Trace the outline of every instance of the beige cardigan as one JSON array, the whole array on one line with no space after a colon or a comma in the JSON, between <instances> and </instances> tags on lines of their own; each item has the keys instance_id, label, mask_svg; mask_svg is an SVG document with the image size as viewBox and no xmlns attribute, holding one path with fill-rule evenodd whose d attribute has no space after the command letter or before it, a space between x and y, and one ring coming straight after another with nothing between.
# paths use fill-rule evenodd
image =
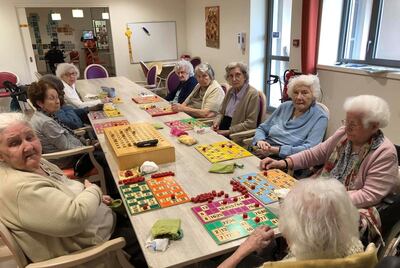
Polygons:
<instances>
[{"instance_id":1,"label":"beige cardigan","mask_svg":"<svg viewBox=\"0 0 400 268\"><path fill-rule=\"evenodd\" d=\"M99 215L106 215L98 210L102 205L102 194L100 188L95 185L85 189L78 194L74 193L72 188L65 183L51 177L46 177L33 173L16 170L5 164L0 165L0 217L4 225L8 228L27 257L33 262L45 260L67 254L103 242L104 238L99 235L100 228L109 229L103 227L97 228L93 225L92 220L99 220ZM56 172L63 172L54 165L45 160L41 160L45 165ZM109 222L109 218L103 218L102 221ZM88 267L97 266L93 262Z\"/></svg>"},{"instance_id":2,"label":"beige cardigan","mask_svg":"<svg viewBox=\"0 0 400 268\"><path fill-rule=\"evenodd\" d=\"M257 126L257 118L260 110L259 99L258 91L251 86L249 86L247 94L243 97L241 101L237 106L235 111L234 111L230 129L229 129L231 134L234 133L252 129L255 129ZM235 89L230 89L227 93L222 103L222 106L217 117L216 117L215 121L219 124L224 116L227 105L230 99L233 95L233 90Z\"/></svg>"},{"instance_id":3,"label":"beige cardigan","mask_svg":"<svg viewBox=\"0 0 400 268\"><path fill-rule=\"evenodd\" d=\"M217 112L224 98L225 94L220 84L215 80L214 79L208 87L204 95L202 102L201 109L209 109L210 111ZM200 90L200 84L197 84L191 93L186 99L183 103L187 105L192 97L196 92Z\"/></svg>"}]
</instances>

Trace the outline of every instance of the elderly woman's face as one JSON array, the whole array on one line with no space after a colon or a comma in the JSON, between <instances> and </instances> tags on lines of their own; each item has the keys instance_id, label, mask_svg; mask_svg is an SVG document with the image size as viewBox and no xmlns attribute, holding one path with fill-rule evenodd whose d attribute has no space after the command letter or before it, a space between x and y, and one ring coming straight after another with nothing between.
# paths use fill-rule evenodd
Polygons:
<instances>
[{"instance_id":1,"label":"elderly woman's face","mask_svg":"<svg viewBox=\"0 0 400 268\"><path fill-rule=\"evenodd\" d=\"M346 134L348 139L354 143L352 144L358 145L362 145L369 141L373 134L375 134L378 129L379 129L377 125L378 124L370 124L366 129L364 126L362 122L363 116L363 114L359 112L354 112L350 111L346 113L345 128Z\"/></svg>"},{"instance_id":2,"label":"elderly woman's face","mask_svg":"<svg viewBox=\"0 0 400 268\"><path fill-rule=\"evenodd\" d=\"M293 103L296 110L304 112L308 110L312 103L314 99L312 91L308 86L301 85L293 89Z\"/></svg>"},{"instance_id":3,"label":"elderly woman's face","mask_svg":"<svg viewBox=\"0 0 400 268\"><path fill-rule=\"evenodd\" d=\"M73 68L71 68L61 77L63 81L67 83L70 86L74 85L76 83L77 79L77 73L75 69Z\"/></svg>"},{"instance_id":4,"label":"elderly woman's face","mask_svg":"<svg viewBox=\"0 0 400 268\"><path fill-rule=\"evenodd\" d=\"M44 111L48 113L53 114L57 112L60 108L60 100L58 94L58 93L55 89L51 88L50 88L46 90L46 92L45 97L43 102L39 101L38 104L41 108Z\"/></svg>"},{"instance_id":5,"label":"elderly woman's face","mask_svg":"<svg viewBox=\"0 0 400 268\"><path fill-rule=\"evenodd\" d=\"M179 68L176 72L176 73L178 76L180 81L183 82L187 81L189 78L189 73L183 68Z\"/></svg>"},{"instance_id":6,"label":"elderly woman's face","mask_svg":"<svg viewBox=\"0 0 400 268\"><path fill-rule=\"evenodd\" d=\"M42 148L39 140L35 134L34 130L26 124L22 123L15 123L6 128L0 135L0 161L7 163L10 166L15 169L32 172L39 168L41 156L41 152Z\"/></svg>"},{"instance_id":7,"label":"elderly woman's face","mask_svg":"<svg viewBox=\"0 0 400 268\"><path fill-rule=\"evenodd\" d=\"M208 73L199 71L197 72L196 73L196 78L201 87L208 87L212 81Z\"/></svg>"},{"instance_id":8,"label":"elderly woman's face","mask_svg":"<svg viewBox=\"0 0 400 268\"><path fill-rule=\"evenodd\" d=\"M238 89L242 88L244 84L246 79L244 74L241 71L239 67L235 67L229 71L227 78L228 82L230 83L232 87Z\"/></svg>"}]
</instances>

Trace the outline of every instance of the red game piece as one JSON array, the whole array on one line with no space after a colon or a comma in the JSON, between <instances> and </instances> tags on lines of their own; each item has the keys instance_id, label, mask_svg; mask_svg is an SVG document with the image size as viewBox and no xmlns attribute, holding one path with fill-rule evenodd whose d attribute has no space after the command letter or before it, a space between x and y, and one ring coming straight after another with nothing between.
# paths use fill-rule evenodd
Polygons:
<instances>
[{"instance_id":1,"label":"red game piece","mask_svg":"<svg viewBox=\"0 0 400 268\"><path fill-rule=\"evenodd\" d=\"M204 147L201 149L205 152L206 151L206 147Z\"/></svg>"},{"instance_id":2,"label":"red game piece","mask_svg":"<svg viewBox=\"0 0 400 268\"><path fill-rule=\"evenodd\" d=\"M229 194L225 194L225 196L223 197L228 198L229 196Z\"/></svg>"},{"instance_id":3,"label":"red game piece","mask_svg":"<svg viewBox=\"0 0 400 268\"><path fill-rule=\"evenodd\" d=\"M248 176L247 178L248 180L252 180L252 176Z\"/></svg>"},{"instance_id":4,"label":"red game piece","mask_svg":"<svg viewBox=\"0 0 400 268\"><path fill-rule=\"evenodd\" d=\"M224 191L222 190L220 191L221 195L224 195Z\"/></svg>"},{"instance_id":5,"label":"red game piece","mask_svg":"<svg viewBox=\"0 0 400 268\"><path fill-rule=\"evenodd\" d=\"M210 199L209 198L208 203L212 203L212 200Z\"/></svg>"},{"instance_id":6,"label":"red game piece","mask_svg":"<svg viewBox=\"0 0 400 268\"><path fill-rule=\"evenodd\" d=\"M255 185L251 185L251 189L253 190L257 187Z\"/></svg>"},{"instance_id":7,"label":"red game piece","mask_svg":"<svg viewBox=\"0 0 400 268\"><path fill-rule=\"evenodd\" d=\"M265 170L263 173L264 176L267 176L268 174L267 170L266 172Z\"/></svg>"},{"instance_id":8,"label":"red game piece","mask_svg":"<svg viewBox=\"0 0 400 268\"><path fill-rule=\"evenodd\" d=\"M144 204L143 207L144 210L147 210L148 209L148 205L146 204Z\"/></svg>"},{"instance_id":9,"label":"red game piece","mask_svg":"<svg viewBox=\"0 0 400 268\"><path fill-rule=\"evenodd\" d=\"M224 204L227 204L227 199L225 199L221 202Z\"/></svg>"},{"instance_id":10,"label":"red game piece","mask_svg":"<svg viewBox=\"0 0 400 268\"><path fill-rule=\"evenodd\" d=\"M247 193L244 195L246 199L247 197L248 199L249 195Z\"/></svg>"},{"instance_id":11,"label":"red game piece","mask_svg":"<svg viewBox=\"0 0 400 268\"><path fill-rule=\"evenodd\" d=\"M171 199L175 199L175 194L171 194Z\"/></svg>"},{"instance_id":12,"label":"red game piece","mask_svg":"<svg viewBox=\"0 0 400 268\"><path fill-rule=\"evenodd\" d=\"M258 223L260 222L260 218L259 217L255 217L254 220L257 224Z\"/></svg>"},{"instance_id":13,"label":"red game piece","mask_svg":"<svg viewBox=\"0 0 400 268\"><path fill-rule=\"evenodd\" d=\"M234 202L237 202L238 200L237 196L236 198L235 196L233 199Z\"/></svg>"},{"instance_id":14,"label":"red game piece","mask_svg":"<svg viewBox=\"0 0 400 268\"><path fill-rule=\"evenodd\" d=\"M133 174L131 170L126 170L124 176L127 177L133 176Z\"/></svg>"},{"instance_id":15,"label":"red game piece","mask_svg":"<svg viewBox=\"0 0 400 268\"><path fill-rule=\"evenodd\" d=\"M246 213L247 212L243 213L243 219L247 219L248 218L248 214Z\"/></svg>"},{"instance_id":16,"label":"red game piece","mask_svg":"<svg viewBox=\"0 0 400 268\"><path fill-rule=\"evenodd\" d=\"M226 146L223 144L221 144L221 148L224 148Z\"/></svg>"},{"instance_id":17,"label":"red game piece","mask_svg":"<svg viewBox=\"0 0 400 268\"><path fill-rule=\"evenodd\" d=\"M259 203L255 203L254 205L255 207L259 207L261 205Z\"/></svg>"}]
</instances>

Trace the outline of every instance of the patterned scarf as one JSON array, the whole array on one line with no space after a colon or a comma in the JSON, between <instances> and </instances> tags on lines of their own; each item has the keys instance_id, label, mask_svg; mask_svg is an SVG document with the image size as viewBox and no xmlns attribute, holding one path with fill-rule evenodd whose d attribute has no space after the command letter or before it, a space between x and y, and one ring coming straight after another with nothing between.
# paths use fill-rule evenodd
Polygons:
<instances>
[{"instance_id":1,"label":"patterned scarf","mask_svg":"<svg viewBox=\"0 0 400 268\"><path fill-rule=\"evenodd\" d=\"M381 130L378 130L371 138L370 140L361 147L357 157L352 156L352 142L347 139L347 137L343 139L338 143L327 161L324 166L322 171L321 176L328 177L333 177L342 181L347 190L351 190L354 182L354 180L358 173L361 165L366 156L373 150L377 149L384 141L384 136Z\"/></svg>"}]
</instances>

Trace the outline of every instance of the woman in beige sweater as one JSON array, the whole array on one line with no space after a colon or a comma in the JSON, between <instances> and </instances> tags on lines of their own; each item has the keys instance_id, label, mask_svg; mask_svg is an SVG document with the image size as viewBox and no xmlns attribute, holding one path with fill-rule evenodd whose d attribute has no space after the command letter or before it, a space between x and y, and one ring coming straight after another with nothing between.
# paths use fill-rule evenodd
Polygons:
<instances>
[{"instance_id":1,"label":"woman in beige sweater","mask_svg":"<svg viewBox=\"0 0 400 268\"><path fill-rule=\"evenodd\" d=\"M231 134L242 131L253 129L257 127L257 118L259 114L260 107L259 102L259 96L257 90L248 84L249 78L247 65L240 62L234 62L229 64L225 69L226 71L225 78L232 87L227 93L222 103L220 111L213 124L213 129L218 133L227 137Z\"/></svg>"}]
</instances>

